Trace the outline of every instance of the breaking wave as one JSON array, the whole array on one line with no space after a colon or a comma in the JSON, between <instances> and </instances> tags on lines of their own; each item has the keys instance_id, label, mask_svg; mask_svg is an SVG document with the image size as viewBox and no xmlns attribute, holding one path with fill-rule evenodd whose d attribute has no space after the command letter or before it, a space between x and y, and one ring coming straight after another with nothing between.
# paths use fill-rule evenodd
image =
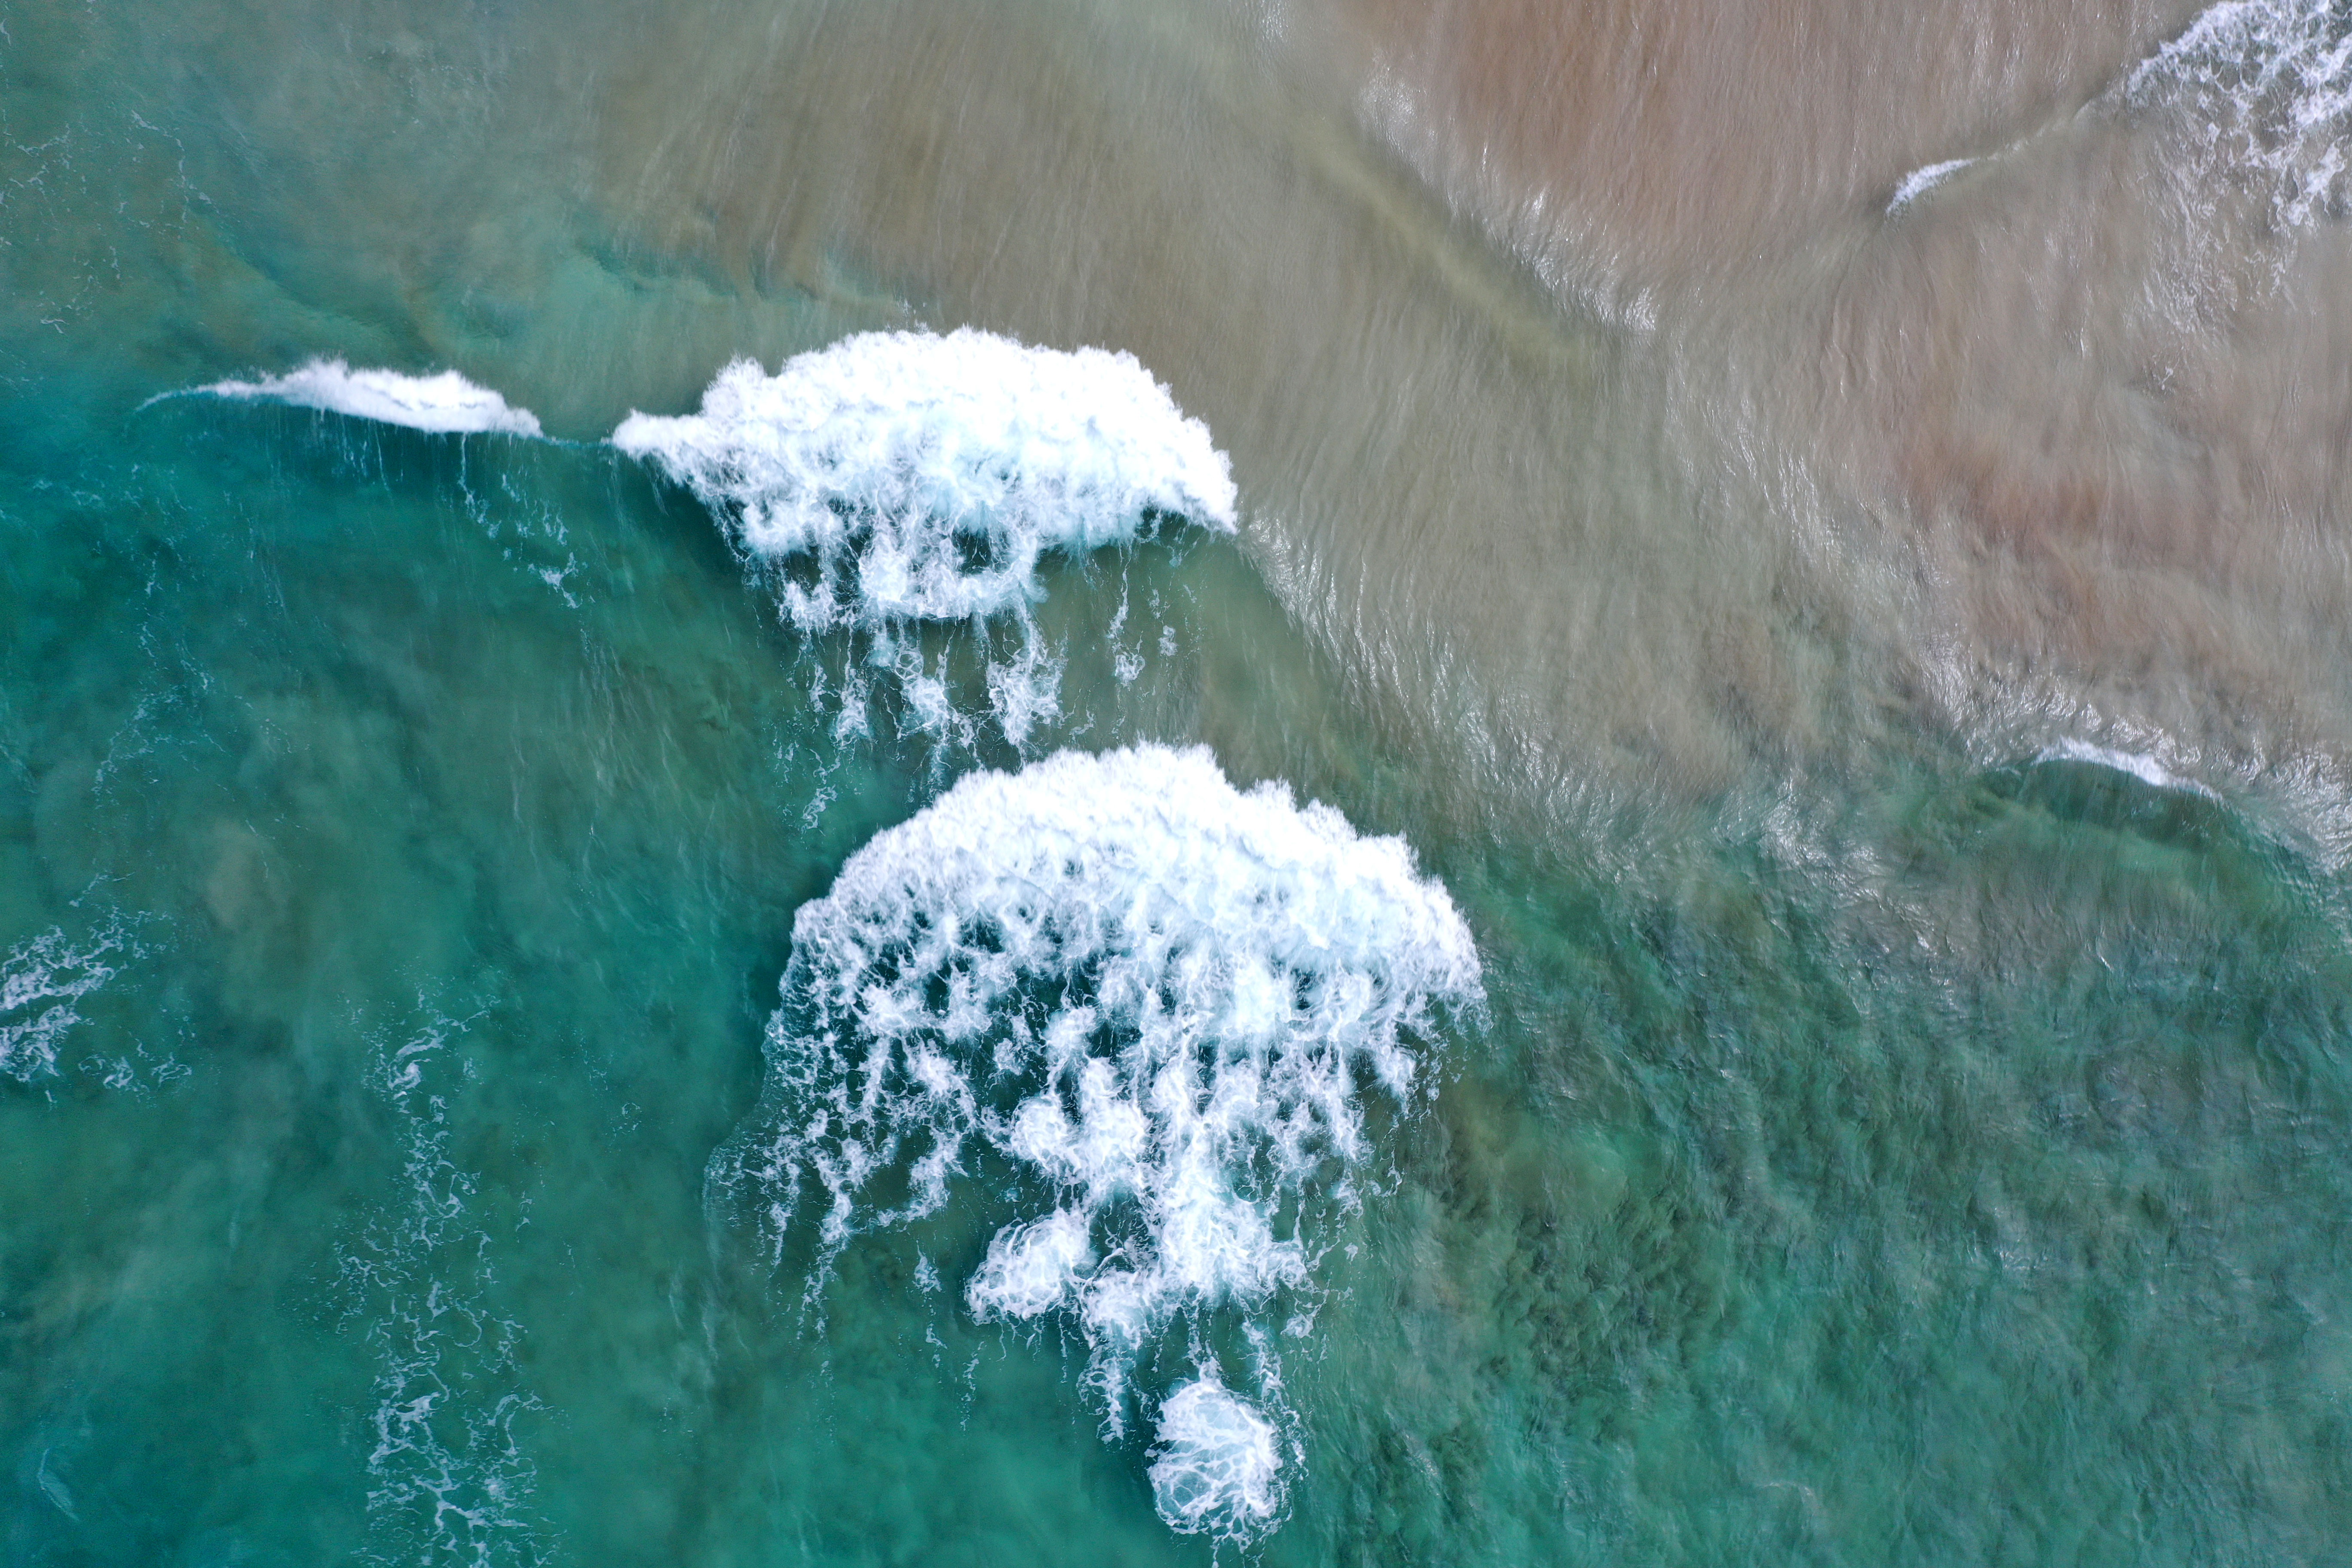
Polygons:
<instances>
[{"instance_id":1,"label":"breaking wave","mask_svg":"<svg viewBox=\"0 0 2352 1568\"><path fill-rule=\"evenodd\" d=\"M1180 516L1233 532L1236 495L1226 461L1200 421L1187 418L1132 355L1091 349L1058 353L965 328L944 337L918 332L865 333L792 360L772 377L748 359L726 366L706 393L700 414L671 418L633 414L611 437L620 451L653 461L720 515L746 549L761 560L807 559L814 581L782 583L784 609L794 625L808 632L986 616L1018 607L1035 594L1035 564L1048 549L1079 552L1135 539L1154 512Z\"/></svg>"},{"instance_id":2,"label":"breaking wave","mask_svg":"<svg viewBox=\"0 0 2352 1568\"><path fill-rule=\"evenodd\" d=\"M892 670L914 700L919 727L943 729L941 668L915 653L906 633L921 624L1018 616L1025 635L1041 557L1136 542L1179 517L1217 532L1234 532L1236 493L1226 458L1131 354L1090 348L1061 353L964 328L944 337L924 332L864 333L789 361L772 376L747 359L726 366L708 389L698 414L672 417L633 413L610 438L619 451L650 462L708 505L778 594L785 620L805 635L846 631L865 638L865 664ZM991 658L984 683L989 709L1015 744L1053 711L1060 663L1024 635L1018 652ZM850 675L843 694L862 708L862 691Z\"/></svg>"},{"instance_id":3,"label":"breaking wave","mask_svg":"<svg viewBox=\"0 0 2352 1568\"><path fill-rule=\"evenodd\" d=\"M500 393L473 384L453 370L425 378L381 369L352 369L343 360L314 360L287 374L249 381L223 380L194 390L215 396L274 401L435 433L499 433L538 437L544 433L531 411L509 405Z\"/></svg>"},{"instance_id":4,"label":"breaking wave","mask_svg":"<svg viewBox=\"0 0 2352 1568\"><path fill-rule=\"evenodd\" d=\"M1408 1110L1428 1088L1420 1041L1439 1023L1483 1006L1481 969L1470 935L1442 886L1420 877L1402 839L1361 837L1328 805L1298 805L1280 783L1236 791L1206 751L1142 746L1097 756L1065 752L1014 774L979 772L848 859L830 892L798 911L781 1006L768 1030L769 1082L761 1112L712 1164L713 1194L750 1208L775 1244L813 1218L819 1251L812 1300L853 1237L937 1213L976 1159L1010 1164L1032 1204L997 1232L962 1293L976 1319L1024 1322L1059 1313L1084 1337L1108 1434L1121 1434L1140 1368L1175 1329L1225 1309L1250 1320L1307 1282L1323 1224L1359 1200L1351 1176L1370 1153L1359 1091L1370 1084ZM1240 1538L1271 1526L1280 1510L1280 1384L1265 1333L1250 1323L1261 1409L1228 1392L1211 1370L1161 1403L1154 1489L1171 1526Z\"/></svg>"}]
</instances>

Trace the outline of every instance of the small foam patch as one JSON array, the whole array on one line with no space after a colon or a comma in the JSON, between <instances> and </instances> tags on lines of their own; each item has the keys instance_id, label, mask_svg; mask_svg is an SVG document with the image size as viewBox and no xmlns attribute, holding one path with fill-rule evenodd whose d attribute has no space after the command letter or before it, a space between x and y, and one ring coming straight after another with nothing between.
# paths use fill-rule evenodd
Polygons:
<instances>
[{"instance_id":1,"label":"small foam patch","mask_svg":"<svg viewBox=\"0 0 2352 1568\"><path fill-rule=\"evenodd\" d=\"M105 984L115 973L127 941L120 930L109 927L78 946L58 928L18 944L0 963L0 1072L24 1082L56 1071L60 1041L81 1019L78 1005L81 998Z\"/></svg>"},{"instance_id":2,"label":"small foam patch","mask_svg":"<svg viewBox=\"0 0 2352 1568\"><path fill-rule=\"evenodd\" d=\"M1285 1497L1276 1426L1250 1405L1229 1393L1214 1376L1205 1376L1178 1388L1160 1406L1159 1441L1149 1474L1161 1519L1179 1531L1245 1541L1279 1520Z\"/></svg>"},{"instance_id":3,"label":"small foam patch","mask_svg":"<svg viewBox=\"0 0 2352 1568\"><path fill-rule=\"evenodd\" d=\"M1916 170L1900 182L1889 200L1885 210L1890 215L1900 212L1928 192L1979 161L1972 156L1937 163Z\"/></svg>"}]
</instances>

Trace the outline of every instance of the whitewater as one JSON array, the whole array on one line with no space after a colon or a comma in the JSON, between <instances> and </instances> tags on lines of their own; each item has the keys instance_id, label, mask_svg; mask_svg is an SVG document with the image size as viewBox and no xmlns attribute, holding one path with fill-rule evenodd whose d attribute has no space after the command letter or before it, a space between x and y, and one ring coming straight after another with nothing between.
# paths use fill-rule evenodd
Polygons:
<instances>
[{"instance_id":1,"label":"whitewater","mask_svg":"<svg viewBox=\"0 0 2352 1568\"><path fill-rule=\"evenodd\" d=\"M2351 13L2328 0L1436 3L916 0L449 5L5 0L0 57L0 1561L68 1565L1508 1568L1559 1564L2333 1563L2352 1536L2352 637Z\"/></svg>"},{"instance_id":2,"label":"whitewater","mask_svg":"<svg viewBox=\"0 0 2352 1568\"><path fill-rule=\"evenodd\" d=\"M962 1294L976 1320L1020 1322L1059 1312L1076 1325L1108 1435L1125 1429L1136 1368L1175 1322L1223 1310L1265 1321L1280 1297L1306 1287L1328 1227L1362 1198L1357 1179L1374 1158L1361 1096L1371 1089L1408 1113L1435 1089L1432 1055L1442 1021L1470 1017L1484 998L1475 945L1443 889L1420 878L1402 840L1360 837L1328 805L1298 805L1278 782L1236 791L1204 750L1139 746L1098 755L1065 752L1015 773L969 773L934 805L852 855L828 893L794 915L792 959L767 1039L770 1080L760 1116L712 1165L712 1188L782 1240L811 1225L821 1243L807 1289L818 1300L835 1258L860 1234L909 1225L942 1209L982 1144L1022 1169L1035 1209L999 1228ZM1246 1540L1279 1517L1276 1427L1204 1365L1160 1399L1154 1485L1171 1525ZM1279 1375L1259 1370L1260 1400L1277 1400Z\"/></svg>"},{"instance_id":3,"label":"whitewater","mask_svg":"<svg viewBox=\"0 0 2352 1568\"><path fill-rule=\"evenodd\" d=\"M1034 595L1037 561L1049 549L1078 553L1134 540L1160 513L1232 534L1237 497L1226 458L1130 354L1088 348L1065 353L963 328L950 333L866 333L792 360L772 376L747 360L730 364L710 385L698 414L668 417L633 413L611 436L619 451L652 461L719 512L748 553L766 563L805 558L814 581L780 580L783 613L802 630L885 629L914 621L980 618L1021 607Z\"/></svg>"}]
</instances>

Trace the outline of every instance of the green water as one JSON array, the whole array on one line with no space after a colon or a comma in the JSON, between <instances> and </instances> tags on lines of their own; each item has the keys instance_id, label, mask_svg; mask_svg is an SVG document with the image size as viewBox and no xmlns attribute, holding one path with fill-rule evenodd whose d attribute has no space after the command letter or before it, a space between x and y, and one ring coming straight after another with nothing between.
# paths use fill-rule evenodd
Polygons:
<instances>
[{"instance_id":1,"label":"green water","mask_svg":"<svg viewBox=\"0 0 2352 1568\"><path fill-rule=\"evenodd\" d=\"M1156 1517L1146 1432L1104 1442L1074 1332L975 1325L954 1288L1012 1212L982 1185L916 1228L866 1237L842 1257L819 1331L800 1310L805 1258L768 1256L706 1208L705 1165L754 1106L793 916L861 845L1010 748L838 737L812 677L840 651L800 642L692 500L599 447L431 436L300 410L152 395L329 351L434 365L399 288L302 271L320 237L173 195L185 169L133 126L96 137L97 48L64 7L16 7L8 19L7 290L0 377L0 943L11 970L70 948L114 972L69 1002L53 1068L0 1079L0 1557L26 1564L1199 1563L1220 1554ZM1441 1092L1418 1116L1375 1116L1374 1190L1323 1239L1313 1332L1285 1352L1302 1451L1284 1525L1243 1556L1273 1563L2268 1563L2352 1561L2352 990L2343 876L2264 813L2079 762L1978 763L1927 734L1850 775L1665 808L1614 839L1510 803L1463 804L1463 770L1294 622L1243 545L1198 534L1049 567L1039 635L1068 654L1062 715L1028 750L1204 741L1237 782L1282 777L1369 832L1403 834L1457 900L1484 956L1492 1019L1434 1042ZM585 363L656 321L692 318L709 336L646 351L712 365L733 310L770 356L872 322L810 303L615 297Z\"/></svg>"}]
</instances>

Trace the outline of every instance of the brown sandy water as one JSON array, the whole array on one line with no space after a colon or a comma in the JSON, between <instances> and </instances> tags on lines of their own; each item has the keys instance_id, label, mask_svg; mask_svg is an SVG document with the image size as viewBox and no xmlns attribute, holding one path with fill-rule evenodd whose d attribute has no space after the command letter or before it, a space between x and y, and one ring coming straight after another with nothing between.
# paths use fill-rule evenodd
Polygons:
<instances>
[{"instance_id":1,"label":"brown sandy water","mask_svg":"<svg viewBox=\"0 0 2352 1568\"><path fill-rule=\"evenodd\" d=\"M1909 581L1895 680L1989 756L2103 730L2225 775L2317 769L2336 795L2347 734L2342 462L2348 353L2342 231L2315 217L2340 207L2341 35L2315 6L2219 6L2173 65L2197 6L1949 5L1917 9L1763 5L1742 7L1347 6L1336 24L1362 47L1365 116L1442 189L1569 296L1656 328L1821 478L1843 551L1863 576L1889 568ZM1946 184L1894 206L1911 170L1965 161Z\"/></svg>"},{"instance_id":2,"label":"brown sandy water","mask_svg":"<svg viewBox=\"0 0 2352 1568\"><path fill-rule=\"evenodd\" d=\"M2127 92L2126 79L2194 15L2172 6L1693 6L1214 10L836 8L659 53L613 84L596 184L621 229L654 255L691 255L749 287L825 289L837 270L936 313L1052 341L1129 342L1229 438L1253 505L1252 538L1296 611L1417 710L1545 761L1510 763L1607 794L1630 772L1703 792L1826 763L1885 721L1924 724L1989 757L2030 753L2064 735L2154 752L2212 777L2335 778L2351 742L2337 450L2352 395L2340 234L2325 222L2280 223L2270 179L2187 90ZM1984 161L1890 213L1909 171L1969 157Z\"/></svg>"}]
</instances>

